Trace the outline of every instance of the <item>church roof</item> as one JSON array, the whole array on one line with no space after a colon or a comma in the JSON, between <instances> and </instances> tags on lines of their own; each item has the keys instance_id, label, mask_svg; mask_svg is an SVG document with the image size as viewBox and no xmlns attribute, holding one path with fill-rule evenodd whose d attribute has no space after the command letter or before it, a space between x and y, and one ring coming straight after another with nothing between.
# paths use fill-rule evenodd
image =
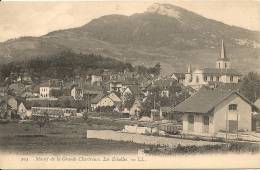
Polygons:
<instances>
[{"instance_id":1,"label":"church roof","mask_svg":"<svg viewBox=\"0 0 260 170\"><path fill-rule=\"evenodd\" d=\"M203 68L200 70L202 70L204 74L215 75L228 75L239 76L242 74L237 71L238 70L232 69L227 69L211 68Z\"/></svg>"}]
</instances>

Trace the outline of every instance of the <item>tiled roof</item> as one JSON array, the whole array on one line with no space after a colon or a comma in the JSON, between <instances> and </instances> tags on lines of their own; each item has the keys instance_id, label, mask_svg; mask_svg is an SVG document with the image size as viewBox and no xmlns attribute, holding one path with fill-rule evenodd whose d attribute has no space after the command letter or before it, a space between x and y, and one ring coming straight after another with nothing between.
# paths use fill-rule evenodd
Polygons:
<instances>
[{"instance_id":1,"label":"tiled roof","mask_svg":"<svg viewBox=\"0 0 260 170\"><path fill-rule=\"evenodd\" d=\"M139 86L135 85L131 86L128 86L128 87L132 93L134 95L138 95L142 93L142 92Z\"/></svg>"},{"instance_id":2,"label":"tiled roof","mask_svg":"<svg viewBox=\"0 0 260 170\"><path fill-rule=\"evenodd\" d=\"M104 94L100 94L91 99L91 103L93 104L97 104L104 96Z\"/></svg>"},{"instance_id":3,"label":"tiled roof","mask_svg":"<svg viewBox=\"0 0 260 170\"><path fill-rule=\"evenodd\" d=\"M173 107L160 107L160 109L163 113L164 112L168 113L173 111L172 108Z\"/></svg>"},{"instance_id":4,"label":"tiled roof","mask_svg":"<svg viewBox=\"0 0 260 170\"><path fill-rule=\"evenodd\" d=\"M202 69L203 73L207 75L207 74L212 75L234 75L239 76L242 74L237 71L238 70L232 69L226 69L210 68L202 68L201 71Z\"/></svg>"},{"instance_id":5,"label":"tiled roof","mask_svg":"<svg viewBox=\"0 0 260 170\"><path fill-rule=\"evenodd\" d=\"M258 98L254 103L260 110L260 98Z\"/></svg>"},{"instance_id":6,"label":"tiled roof","mask_svg":"<svg viewBox=\"0 0 260 170\"><path fill-rule=\"evenodd\" d=\"M225 90L209 90L205 88L202 87L198 92L181 103L174 108L174 111L177 112L181 112L200 113L208 113L214 109L214 107L227 97L231 95L232 94L236 94L240 96L245 100L252 105L254 105L237 92L233 91Z\"/></svg>"},{"instance_id":7,"label":"tiled roof","mask_svg":"<svg viewBox=\"0 0 260 170\"><path fill-rule=\"evenodd\" d=\"M181 79L185 79L185 73L172 73L174 74L176 78Z\"/></svg>"},{"instance_id":8,"label":"tiled roof","mask_svg":"<svg viewBox=\"0 0 260 170\"><path fill-rule=\"evenodd\" d=\"M83 89L83 93L86 94L101 94L102 92L102 87L100 86L84 86Z\"/></svg>"}]
</instances>

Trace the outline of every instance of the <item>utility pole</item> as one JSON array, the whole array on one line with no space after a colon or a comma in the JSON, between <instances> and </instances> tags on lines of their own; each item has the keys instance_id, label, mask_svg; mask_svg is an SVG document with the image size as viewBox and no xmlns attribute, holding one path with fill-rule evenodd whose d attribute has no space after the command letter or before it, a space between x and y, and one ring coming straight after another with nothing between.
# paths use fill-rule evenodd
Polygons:
<instances>
[{"instance_id":1,"label":"utility pole","mask_svg":"<svg viewBox=\"0 0 260 170\"><path fill-rule=\"evenodd\" d=\"M227 143L228 135L228 112L226 112L226 141Z\"/></svg>"},{"instance_id":2,"label":"utility pole","mask_svg":"<svg viewBox=\"0 0 260 170\"><path fill-rule=\"evenodd\" d=\"M155 92L154 94L154 110L155 108Z\"/></svg>"},{"instance_id":3,"label":"utility pole","mask_svg":"<svg viewBox=\"0 0 260 170\"><path fill-rule=\"evenodd\" d=\"M238 124L239 120L239 115L237 111L237 141L239 136L238 132L238 128L239 128Z\"/></svg>"}]
</instances>

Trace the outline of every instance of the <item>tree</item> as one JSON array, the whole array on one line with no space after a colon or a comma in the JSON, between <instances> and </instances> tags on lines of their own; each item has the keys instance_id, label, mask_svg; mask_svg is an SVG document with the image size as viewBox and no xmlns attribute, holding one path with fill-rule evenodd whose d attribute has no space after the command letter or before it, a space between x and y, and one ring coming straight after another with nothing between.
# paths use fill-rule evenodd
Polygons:
<instances>
[{"instance_id":1,"label":"tree","mask_svg":"<svg viewBox=\"0 0 260 170\"><path fill-rule=\"evenodd\" d=\"M141 110L140 115L143 116L150 116L151 114L151 110L155 108L155 109L159 109L160 107L160 91L159 87L155 87L151 89L151 92L141 104Z\"/></svg>"},{"instance_id":2,"label":"tree","mask_svg":"<svg viewBox=\"0 0 260 170\"><path fill-rule=\"evenodd\" d=\"M83 114L83 118L86 122L88 119L88 112L86 111L85 110Z\"/></svg>"},{"instance_id":3,"label":"tree","mask_svg":"<svg viewBox=\"0 0 260 170\"><path fill-rule=\"evenodd\" d=\"M253 102L256 101L259 96L260 98L260 75L256 73L252 72L249 72L243 79L240 88L240 92L251 101Z\"/></svg>"},{"instance_id":4,"label":"tree","mask_svg":"<svg viewBox=\"0 0 260 170\"><path fill-rule=\"evenodd\" d=\"M59 97L62 96L62 91L58 89L52 89L50 92L51 96L55 97Z\"/></svg>"},{"instance_id":5,"label":"tree","mask_svg":"<svg viewBox=\"0 0 260 170\"><path fill-rule=\"evenodd\" d=\"M34 116L33 118L36 122L40 129L40 134L43 126L44 127L49 121L49 117L47 112L46 112L42 115L38 116Z\"/></svg>"},{"instance_id":6,"label":"tree","mask_svg":"<svg viewBox=\"0 0 260 170\"><path fill-rule=\"evenodd\" d=\"M155 66L149 69L150 73L150 74L154 74L155 76L159 76L160 75L161 67L160 63L157 63Z\"/></svg>"},{"instance_id":7,"label":"tree","mask_svg":"<svg viewBox=\"0 0 260 170\"><path fill-rule=\"evenodd\" d=\"M123 106L129 110L131 110L129 109L133 106L135 99L134 95L131 93L126 93L126 95L124 97L124 101Z\"/></svg>"}]
</instances>

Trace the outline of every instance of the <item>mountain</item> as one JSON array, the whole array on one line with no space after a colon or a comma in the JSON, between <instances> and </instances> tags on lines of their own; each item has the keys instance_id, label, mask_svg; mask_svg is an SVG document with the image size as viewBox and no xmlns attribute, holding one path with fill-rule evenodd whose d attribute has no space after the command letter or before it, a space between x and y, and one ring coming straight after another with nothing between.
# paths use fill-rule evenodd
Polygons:
<instances>
[{"instance_id":1,"label":"mountain","mask_svg":"<svg viewBox=\"0 0 260 170\"><path fill-rule=\"evenodd\" d=\"M169 73L173 71L185 71L188 64L190 63L195 67L214 67L219 54L220 41L223 39L226 45L227 55L231 58L233 67L238 69L243 72L254 71L260 72L260 32L245 29L224 24L224 23L209 19L192 12L179 7L168 4L153 4L143 13L134 14L130 16L118 15L109 15L98 18L81 27L64 30L54 31L40 37L23 37L0 43L0 58L1 62L9 62L13 60L27 60L36 57L50 56L61 52L70 49L75 52L84 54L93 53L126 61L136 64L153 65L157 62L161 62L164 72Z\"/></svg>"}]
</instances>

